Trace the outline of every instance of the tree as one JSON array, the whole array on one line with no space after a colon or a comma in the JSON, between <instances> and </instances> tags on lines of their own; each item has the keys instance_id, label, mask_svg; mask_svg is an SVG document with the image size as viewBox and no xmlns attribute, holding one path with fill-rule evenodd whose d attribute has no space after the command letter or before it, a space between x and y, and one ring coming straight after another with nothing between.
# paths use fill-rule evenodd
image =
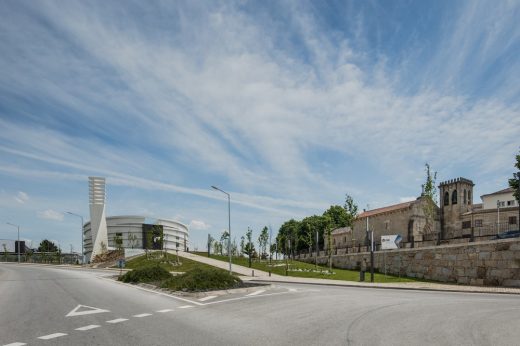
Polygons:
<instances>
[{"instance_id":1,"label":"tree","mask_svg":"<svg viewBox=\"0 0 520 346\"><path fill-rule=\"evenodd\" d=\"M246 234L247 243L245 245L245 252L248 256L249 268L251 268L252 257L255 251L254 242L253 244L252 238L252 234L253 230L248 227Z\"/></svg>"},{"instance_id":2,"label":"tree","mask_svg":"<svg viewBox=\"0 0 520 346\"><path fill-rule=\"evenodd\" d=\"M424 230L425 234L431 234L435 233L435 221L437 214L437 207L436 203L437 197L437 191L436 184L437 172L432 172L429 164L427 162L425 165L426 181L422 186L423 190L422 196L425 200L422 207L425 217L425 223Z\"/></svg>"},{"instance_id":3,"label":"tree","mask_svg":"<svg viewBox=\"0 0 520 346\"><path fill-rule=\"evenodd\" d=\"M266 251L267 245L269 238L268 227L266 226L265 225L261 232L258 239L260 255L260 258L267 256Z\"/></svg>"},{"instance_id":4,"label":"tree","mask_svg":"<svg viewBox=\"0 0 520 346\"><path fill-rule=\"evenodd\" d=\"M334 228L332 229L349 226L352 222L351 217L346 211L344 208L338 205L333 205L335 206L330 206L328 210L326 210L323 214L323 216L329 216L331 221L327 224L329 224Z\"/></svg>"},{"instance_id":5,"label":"tree","mask_svg":"<svg viewBox=\"0 0 520 346\"><path fill-rule=\"evenodd\" d=\"M241 236L240 245L240 252L241 256L243 256L245 249L245 240L244 236Z\"/></svg>"},{"instance_id":6,"label":"tree","mask_svg":"<svg viewBox=\"0 0 520 346\"><path fill-rule=\"evenodd\" d=\"M114 237L114 241L115 247L117 251L122 252L123 250L123 239L122 234L118 233L116 233Z\"/></svg>"},{"instance_id":7,"label":"tree","mask_svg":"<svg viewBox=\"0 0 520 346\"><path fill-rule=\"evenodd\" d=\"M315 242L315 232L311 225L311 222L309 222L308 218L306 218L302 220L302 228L304 231L303 235L301 238L303 242L307 245L309 250L309 255L312 251L312 246Z\"/></svg>"},{"instance_id":8,"label":"tree","mask_svg":"<svg viewBox=\"0 0 520 346\"><path fill-rule=\"evenodd\" d=\"M4 243L1 245L3 246L4 256L4 261L8 262L7 261L7 257L8 257L7 253L8 255L6 244Z\"/></svg>"},{"instance_id":9,"label":"tree","mask_svg":"<svg viewBox=\"0 0 520 346\"><path fill-rule=\"evenodd\" d=\"M350 218L348 226L352 227L353 220L357 217L358 211L358 207L355 203L353 199L350 195L346 194L346 196L345 203L343 207L349 216Z\"/></svg>"},{"instance_id":10,"label":"tree","mask_svg":"<svg viewBox=\"0 0 520 346\"><path fill-rule=\"evenodd\" d=\"M228 253L230 249L228 248L226 240L230 241L229 237L230 239L229 233L227 230L223 230L220 240L221 242L221 255L223 255L223 249L224 247L227 249Z\"/></svg>"},{"instance_id":11,"label":"tree","mask_svg":"<svg viewBox=\"0 0 520 346\"><path fill-rule=\"evenodd\" d=\"M57 252L58 250L58 248L52 241L45 239L41 241L39 246L38 249L39 252Z\"/></svg>"},{"instance_id":12,"label":"tree","mask_svg":"<svg viewBox=\"0 0 520 346\"><path fill-rule=\"evenodd\" d=\"M128 237L128 241L130 248L134 249L133 248L137 245L137 235L133 234L129 234Z\"/></svg>"},{"instance_id":13,"label":"tree","mask_svg":"<svg viewBox=\"0 0 520 346\"><path fill-rule=\"evenodd\" d=\"M520 177L520 151L516 156L516 162L514 166L518 169L518 173L513 173L513 178L509 179L509 186L514 189L515 189L514 196L517 201L517 204L520 204L520 191L519 187Z\"/></svg>"}]
</instances>

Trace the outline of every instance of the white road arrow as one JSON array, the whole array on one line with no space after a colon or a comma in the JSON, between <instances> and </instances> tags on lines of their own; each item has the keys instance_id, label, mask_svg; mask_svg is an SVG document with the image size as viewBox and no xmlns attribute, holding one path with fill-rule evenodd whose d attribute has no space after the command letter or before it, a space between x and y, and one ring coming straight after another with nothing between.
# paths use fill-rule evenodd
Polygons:
<instances>
[{"instance_id":1,"label":"white road arrow","mask_svg":"<svg viewBox=\"0 0 520 346\"><path fill-rule=\"evenodd\" d=\"M84 315L101 313L110 312L109 310L101 309L93 307L83 305L79 305L76 307L66 315L66 317L79 316ZM81 309L84 311L78 311ZM87 309L88 310L85 310L83 309Z\"/></svg>"}]
</instances>

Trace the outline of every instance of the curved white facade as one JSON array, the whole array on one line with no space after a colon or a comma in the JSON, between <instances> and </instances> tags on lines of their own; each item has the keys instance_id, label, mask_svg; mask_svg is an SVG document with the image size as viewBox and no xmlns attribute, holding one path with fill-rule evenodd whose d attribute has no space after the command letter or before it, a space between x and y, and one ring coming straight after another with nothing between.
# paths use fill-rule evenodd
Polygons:
<instances>
[{"instance_id":1,"label":"curved white facade","mask_svg":"<svg viewBox=\"0 0 520 346\"><path fill-rule=\"evenodd\" d=\"M142 216L128 216L116 216L106 217L106 221L108 244L108 248L117 248L116 239L121 239L123 248L143 249L143 224L152 225L161 225L163 229L163 245L165 250L173 250L186 251L188 242L188 227L178 221L162 219L150 220ZM84 226L83 230L84 234L84 249L88 259L91 259L92 249L91 223L87 222Z\"/></svg>"}]
</instances>

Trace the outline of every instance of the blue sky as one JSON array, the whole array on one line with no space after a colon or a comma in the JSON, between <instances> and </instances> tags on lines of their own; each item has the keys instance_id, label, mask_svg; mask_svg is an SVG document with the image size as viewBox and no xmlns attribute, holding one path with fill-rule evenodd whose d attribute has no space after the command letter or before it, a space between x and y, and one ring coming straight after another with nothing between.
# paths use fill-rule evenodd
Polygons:
<instances>
[{"instance_id":1,"label":"blue sky","mask_svg":"<svg viewBox=\"0 0 520 346\"><path fill-rule=\"evenodd\" d=\"M173 218L190 225L191 247L203 248L209 232L216 238L227 225L227 206L223 195L209 188L214 184L232 194L232 233L239 238L250 227L257 233L266 224L275 232L283 221L323 212L330 204L342 204L348 192L360 206L380 207L418 196L424 179L424 162L429 162L441 180L463 176L475 181L475 196L504 188L513 170L513 159L519 148L520 122L520 3L513 1L255 1L152 1L4 1L0 2L0 217L0 238L15 238L16 230L4 222L20 223L23 238L37 243L44 238L56 240L64 247L80 248L79 220L63 214L68 210L88 217L88 175L107 176L107 215L138 214L156 218Z\"/></svg>"}]
</instances>

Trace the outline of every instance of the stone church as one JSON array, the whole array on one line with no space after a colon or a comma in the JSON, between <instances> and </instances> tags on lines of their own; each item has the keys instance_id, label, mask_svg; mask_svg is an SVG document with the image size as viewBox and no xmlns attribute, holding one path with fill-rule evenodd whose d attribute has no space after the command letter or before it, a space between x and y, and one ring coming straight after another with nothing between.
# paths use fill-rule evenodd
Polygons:
<instances>
[{"instance_id":1,"label":"stone church","mask_svg":"<svg viewBox=\"0 0 520 346\"><path fill-rule=\"evenodd\" d=\"M474 184L471 180L461 177L439 183L440 207L424 196L420 196L415 200L366 211L358 215L353 225L352 229L347 227L332 231L333 247L337 249L360 246L364 246L369 243L366 230L374 231L375 242L379 244L382 235L401 235L404 247L427 246L444 243L456 243L491 239L501 232L518 228L518 204L513 195L513 189L506 189L481 196L483 203L473 204L473 190Z\"/></svg>"}]
</instances>

